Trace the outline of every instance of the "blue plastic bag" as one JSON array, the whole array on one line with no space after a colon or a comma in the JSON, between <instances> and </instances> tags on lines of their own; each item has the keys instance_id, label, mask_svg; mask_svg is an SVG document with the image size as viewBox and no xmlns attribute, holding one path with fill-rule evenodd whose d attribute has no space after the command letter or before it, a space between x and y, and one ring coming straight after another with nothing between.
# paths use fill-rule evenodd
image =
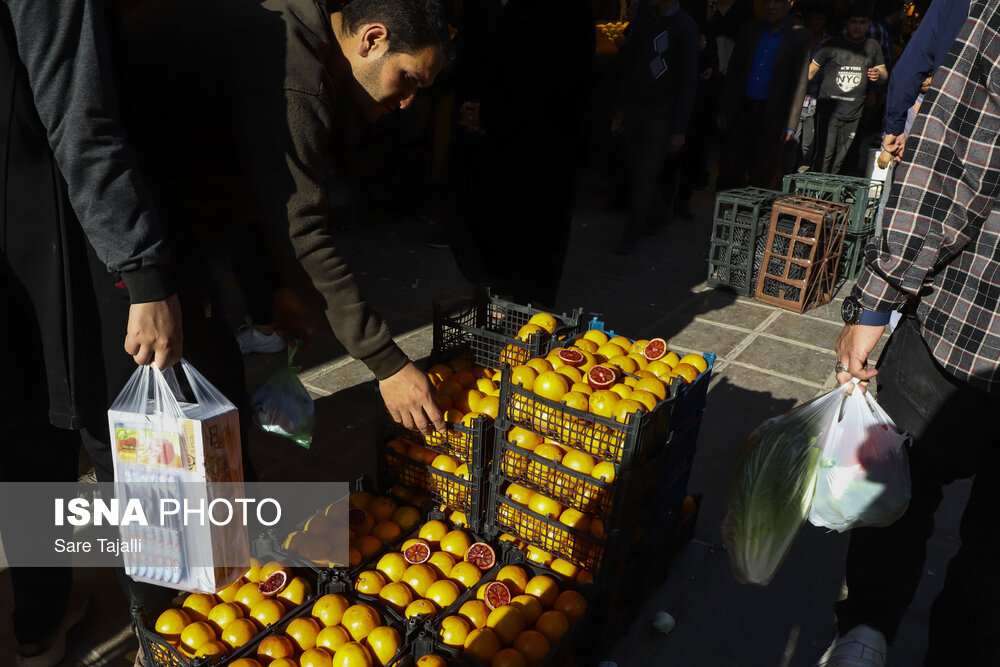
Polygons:
<instances>
[{"instance_id":1,"label":"blue plastic bag","mask_svg":"<svg viewBox=\"0 0 1000 667\"><path fill-rule=\"evenodd\" d=\"M252 393L250 398L255 421L261 429L286 437L308 449L311 445L315 423L315 406L312 398L298 377L301 368L291 365L298 346L293 345L288 347L288 364Z\"/></svg>"}]
</instances>

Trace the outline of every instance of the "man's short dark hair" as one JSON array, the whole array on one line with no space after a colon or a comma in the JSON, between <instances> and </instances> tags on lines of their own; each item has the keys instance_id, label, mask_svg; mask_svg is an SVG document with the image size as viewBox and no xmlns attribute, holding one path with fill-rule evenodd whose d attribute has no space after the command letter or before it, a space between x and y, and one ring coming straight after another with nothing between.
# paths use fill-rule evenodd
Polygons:
<instances>
[{"instance_id":1,"label":"man's short dark hair","mask_svg":"<svg viewBox=\"0 0 1000 667\"><path fill-rule=\"evenodd\" d=\"M862 17L870 20L872 13L872 5L871 1L859 0L852 4L847 15L850 18L858 18Z\"/></svg>"},{"instance_id":2,"label":"man's short dark hair","mask_svg":"<svg viewBox=\"0 0 1000 667\"><path fill-rule=\"evenodd\" d=\"M439 0L353 0L341 9L345 29L352 34L366 24L381 23L387 27L389 52L415 53L428 47L436 47L444 54L446 63L453 59L453 50L450 31Z\"/></svg>"}]
</instances>

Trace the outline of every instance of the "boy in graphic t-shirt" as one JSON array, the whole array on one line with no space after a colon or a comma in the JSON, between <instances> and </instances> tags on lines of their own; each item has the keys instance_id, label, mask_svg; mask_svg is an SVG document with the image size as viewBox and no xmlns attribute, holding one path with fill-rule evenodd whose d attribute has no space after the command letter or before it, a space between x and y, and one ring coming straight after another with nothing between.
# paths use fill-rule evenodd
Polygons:
<instances>
[{"instance_id":1,"label":"boy in graphic t-shirt","mask_svg":"<svg viewBox=\"0 0 1000 667\"><path fill-rule=\"evenodd\" d=\"M819 143L813 169L827 173L838 173L855 136L863 110L869 82L882 84L889 79L882 50L879 42L866 36L870 21L871 5L865 2L855 2L851 7L843 34L832 38L818 51L810 64L809 79L813 79L822 69L824 77L820 89L817 107L817 139Z\"/></svg>"}]
</instances>

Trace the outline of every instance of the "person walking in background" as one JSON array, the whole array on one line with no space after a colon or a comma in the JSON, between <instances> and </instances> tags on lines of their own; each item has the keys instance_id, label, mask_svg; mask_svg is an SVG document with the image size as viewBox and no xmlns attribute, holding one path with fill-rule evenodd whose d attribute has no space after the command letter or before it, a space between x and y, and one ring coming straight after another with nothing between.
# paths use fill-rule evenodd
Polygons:
<instances>
[{"instance_id":1,"label":"person walking in background","mask_svg":"<svg viewBox=\"0 0 1000 667\"><path fill-rule=\"evenodd\" d=\"M518 302L553 308L567 251L574 200L576 168L580 164L584 114L595 56L595 29L588 3L577 0L509 0L466 4L456 40L459 57L455 75L455 103L457 127L453 129L448 168L449 196L445 221L450 246L460 270L468 280ZM517 261L512 261L506 249L517 245Z\"/></svg>"},{"instance_id":2,"label":"person walking in background","mask_svg":"<svg viewBox=\"0 0 1000 667\"><path fill-rule=\"evenodd\" d=\"M1000 625L998 561L1000 546L995 519L1000 508L1000 453L995 438L1000 423L1000 192L995 175L1000 168L1000 111L992 68L981 64L1000 62L1000 0L976 0L959 38L946 57L925 100L887 204L885 231L871 240L865 250L866 262L851 295L845 301L845 326L836 344L839 382L876 380L879 402L896 424L914 437L909 453L911 500L905 515L889 527L852 529L846 565L847 598L836 604L838 636L820 661L822 666L884 667L886 651L918 587L944 486L959 478L974 480L961 522L959 551L948 565L942 590L931 606L926 667L1000 665ZM874 371L866 363L894 309L904 309Z\"/></svg>"},{"instance_id":3,"label":"person walking in background","mask_svg":"<svg viewBox=\"0 0 1000 667\"><path fill-rule=\"evenodd\" d=\"M676 157L684 146L696 95L699 34L696 24L683 10L677 0L647 0L632 25L632 29L622 55L622 76L617 108L611 124L612 134L625 133L627 174L629 182L629 203L625 227L615 252L622 255L633 254L642 236L655 231L670 221L676 182L667 185L671 201L664 202L658 182L668 160Z\"/></svg>"},{"instance_id":4,"label":"person walking in background","mask_svg":"<svg viewBox=\"0 0 1000 667\"><path fill-rule=\"evenodd\" d=\"M799 158L796 166L799 172L809 171L814 161L816 144L816 112L820 86L823 79L822 71L808 81L808 83L798 126L794 137L799 144ZM803 26L810 32L810 58L814 59L817 53L830 37L826 30L829 12L825 2L821 0L807 0L802 8Z\"/></svg>"},{"instance_id":5,"label":"person walking in background","mask_svg":"<svg viewBox=\"0 0 1000 667\"><path fill-rule=\"evenodd\" d=\"M838 173L853 142L864 108L869 82L882 83L889 80L881 48L875 40L866 37L870 13L870 5L864 2L855 2L851 7L844 34L832 37L817 53L809 66L809 78L813 79L821 70L824 74L817 106L817 130L819 141L813 170L827 173Z\"/></svg>"},{"instance_id":6,"label":"person walking in background","mask_svg":"<svg viewBox=\"0 0 1000 667\"><path fill-rule=\"evenodd\" d=\"M805 94L809 56L809 32L803 27L791 25L789 17L789 0L767 0L764 18L747 24L741 32L727 74L718 116L719 127L726 132L720 159L720 170L717 190L751 185L771 189L779 189L782 176L790 171L795 159L795 145L792 139L797 127Z\"/></svg>"},{"instance_id":7,"label":"person walking in background","mask_svg":"<svg viewBox=\"0 0 1000 667\"><path fill-rule=\"evenodd\" d=\"M875 0L875 12L870 23L866 36L877 41L882 49L887 70L891 73L896 61L896 52L895 45L898 38L900 24L902 19L904 4L903 0Z\"/></svg>"}]
</instances>

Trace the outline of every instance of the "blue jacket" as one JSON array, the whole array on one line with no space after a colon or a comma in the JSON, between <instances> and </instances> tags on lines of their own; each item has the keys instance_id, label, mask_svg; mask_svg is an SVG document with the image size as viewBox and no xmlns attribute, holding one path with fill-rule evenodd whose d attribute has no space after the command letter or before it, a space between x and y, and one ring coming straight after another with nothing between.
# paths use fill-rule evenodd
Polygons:
<instances>
[{"instance_id":1,"label":"blue jacket","mask_svg":"<svg viewBox=\"0 0 1000 667\"><path fill-rule=\"evenodd\" d=\"M939 66L954 43L969 14L970 0L934 0L931 4L894 68L888 84L885 118L885 133L898 135L904 132L907 111L915 102L925 77Z\"/></svg>"}]
</instances>

